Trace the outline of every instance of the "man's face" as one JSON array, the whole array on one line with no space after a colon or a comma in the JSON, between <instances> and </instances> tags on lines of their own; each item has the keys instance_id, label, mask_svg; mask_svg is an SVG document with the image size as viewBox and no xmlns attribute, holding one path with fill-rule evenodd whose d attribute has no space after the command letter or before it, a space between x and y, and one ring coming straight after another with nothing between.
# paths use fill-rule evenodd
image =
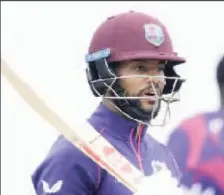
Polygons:
<instances>
[{"instance_id":1,"label":"man's face","mask_svg":"<svg viewBox=\"0 0 224 195\"><path fill-rule=\"evenodd\" d=\"M116 71L118 75L116 76L130 76L137 75L134 77L124 79L120 79L119 82L122 88L126 90L124 96L141 97L147 97L147 99L139 99L138 102L138 106L145 112L150 114L153 110L154 107L154 112L157 113L159 109L161 100L157 99L155 90L153 89L154 87L157 91L158 96L161 96L163 90L166 83L165 81L164 74L165 63L162 63L158 60L136 60L132 61L126 61L121 63L118 67ZM136 76L141 76L142 75L147 76L149 77L144 77L142 78ZM160 76L160 78L152 77L149 76Z\"/></svg>"}]
</instances>

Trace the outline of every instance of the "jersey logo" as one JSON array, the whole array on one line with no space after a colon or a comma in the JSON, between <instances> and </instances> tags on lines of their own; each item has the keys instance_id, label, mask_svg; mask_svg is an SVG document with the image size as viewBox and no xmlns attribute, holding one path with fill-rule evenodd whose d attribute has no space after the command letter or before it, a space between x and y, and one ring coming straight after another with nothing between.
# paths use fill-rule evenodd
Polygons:
<instances>
[{"instance_id":1,"label":"jersey logo","mask_svg":"<svg viewBox=\"0 0 224 195\"><path fill-rule=\"evenodd\" d=\"M48 183L46 181L42 180L43 187L43 191L46 193L52 194L60 191L61 188L63 184L63 181L61 180L59 180L50 188Z\"/></svg>"},{"instance_id":2,"label":"jersey logo","mask_svg":"<svg viewBox=\"0 0 224 195\"><path fill-rule=\"evenodd\" d=\"M158 47L164 42L165 38L163 31L161 27L155 24L146 24L144 25L145 35L145 39L150 43L153 45Z\"/></svg>"}]
</instances>

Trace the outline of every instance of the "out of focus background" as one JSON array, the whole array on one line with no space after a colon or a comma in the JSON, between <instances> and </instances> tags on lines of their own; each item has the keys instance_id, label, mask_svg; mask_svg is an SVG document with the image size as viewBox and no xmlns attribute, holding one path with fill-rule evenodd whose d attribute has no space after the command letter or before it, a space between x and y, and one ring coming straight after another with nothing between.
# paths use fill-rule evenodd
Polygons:
<instances>
[{"instance_id":1,"label":"out of focus background","mask_svg":"<svg viewBox=\"0 0 224 195\"><path fill-rule=\"evenodd\" d=\"M172 116L166 127L149 127L149 133L162 142L166 143L168 135L179 122L185 118L202 111L214 110L219 106L215 75L217 61L224 50L224 27L223 23L224 13L224 2L218 2L1 2L1 55L19 75L25 79L47 103L59 113L71 125L77 120L88 117L98 104L99 100L94 98L87 84L84 70L86 65L84 58L92 35L98 25L111 15L132 10L145 12L158 18L166 25L173 40L175 50L187 59L187 63L177 68L178 73L187 79L181 91L181 101L171 106L171 112ZM51 145L58 135L55 129L35 113L17 94L6 79L2 75L1 82L1 169L1 194L6 195L28 195L33 194L30 176L36 167L45 156Z\"/></svg>"}]
</instances>

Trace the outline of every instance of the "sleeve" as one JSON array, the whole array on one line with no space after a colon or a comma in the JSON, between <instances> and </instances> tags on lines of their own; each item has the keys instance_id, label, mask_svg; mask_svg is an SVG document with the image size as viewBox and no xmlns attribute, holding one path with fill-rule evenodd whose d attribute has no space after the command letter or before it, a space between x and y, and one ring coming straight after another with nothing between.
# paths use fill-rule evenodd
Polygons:
<instances>
[{"instance_id":1,"label":"sleeve","mask_svg":"<svg viewBox=\"0 0 224 195\"><path fill-rule=\"evenodd\" d=\"M100 179L99 174L101 170L94 162L79 151L73 148L73 150L68 151L62 150L47 157L36 170L32 176L33 185L37 195L47 195L51 194L58 195L90 195L94 194L97 189L98 184Z\"/></svg>"},{"instance_id":2,"label":"sleeve","mask_svg":"<svg viewBox=\"0 0 224 195\"><path fill-rule=\"evenodd\" d=\"M169 150L174 158L177 164L180 169L181 173L182 172L187 170L187 162L189 149L187 148L189 147L188 138L184 131L183 131L180 129L175 129L171 134L168 141L167 146Z\"/></svg>"}]
</instances>

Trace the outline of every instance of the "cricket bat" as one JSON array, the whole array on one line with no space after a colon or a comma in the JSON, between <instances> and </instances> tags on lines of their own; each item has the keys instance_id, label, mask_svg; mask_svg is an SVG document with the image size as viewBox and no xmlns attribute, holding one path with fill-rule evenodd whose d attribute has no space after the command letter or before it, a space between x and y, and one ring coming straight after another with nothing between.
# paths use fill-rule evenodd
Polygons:
<instances>
[{"instance_id":1,"label":"cricket bat","mask_svg":"<svg viewBox=\"0 0 224 195\"><path fill-rule=\"evenodd\" d=\"M69 126L62 118L41 99L30 86L11 69L7 62L1 59L1 72L27 104L33 108L43 119L47 121L61 134L69 141L80 150L87 156L113 176L135 194L141 181L144 177L144 174L135 167L123 156L85 120L81 121L75 121L74 127ZM82 128L85 131L81 131Z\"/></svg>"}]
</instances>

